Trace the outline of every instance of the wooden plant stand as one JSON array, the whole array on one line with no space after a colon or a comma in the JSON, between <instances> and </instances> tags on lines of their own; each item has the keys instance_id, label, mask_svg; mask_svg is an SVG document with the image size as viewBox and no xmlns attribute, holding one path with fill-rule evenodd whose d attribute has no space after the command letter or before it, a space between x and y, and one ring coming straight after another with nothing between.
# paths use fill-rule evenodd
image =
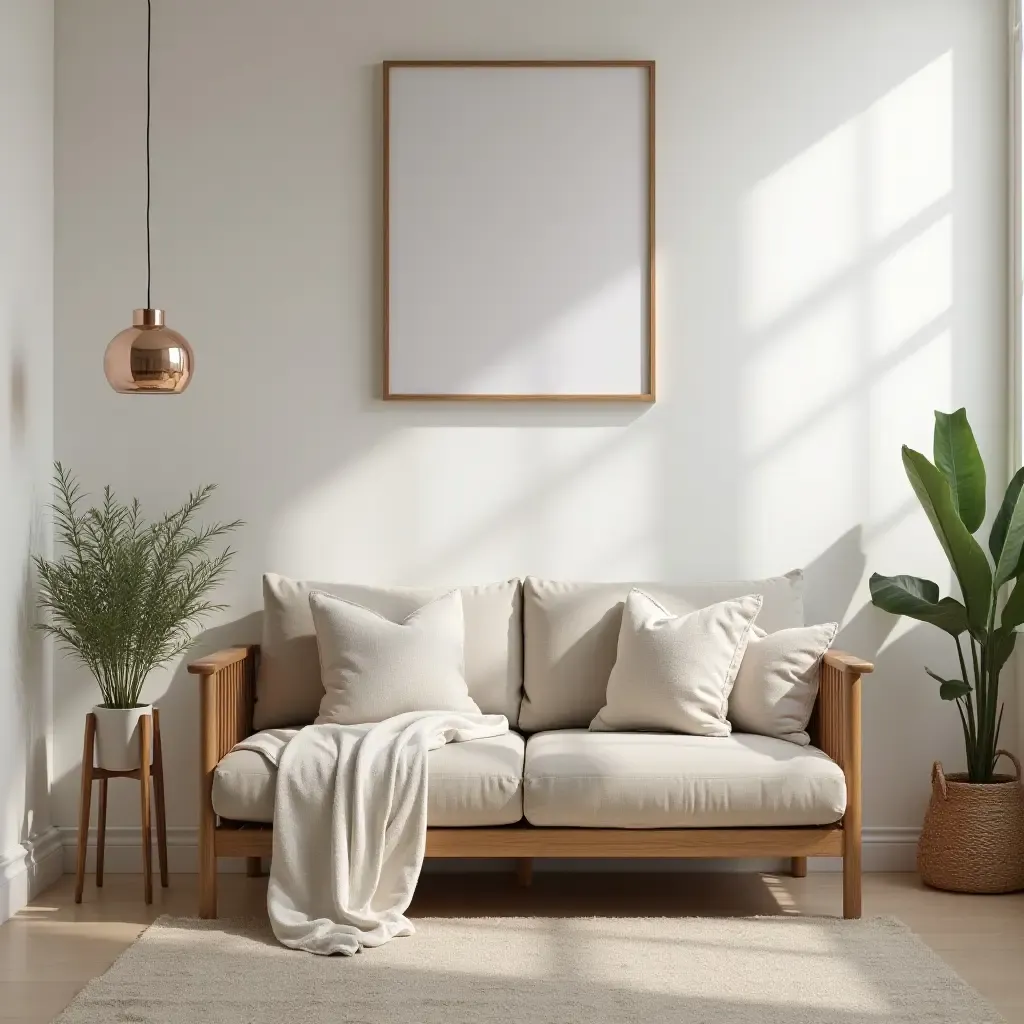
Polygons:
<instances>
[{"instance_id":1,"label":"wooden plant stand","mask_svg":"<svg viewBox=\"0 0 1024 1024\"><path fill-rule=\"evenodd\" d=\"M159 710L154 709L151 716L147 715L140 720L141 767L130 771L111 771L94 766L94 750L96 725L95 716L91 711L86 717L78 836L75 902L81 904L83 896L93 780L99 780L100 790L97 825L96 870L96 886L102 887L103 881L108 783L111 778L130 778L138 780L141 786L141 829L145 904L153 903L151 832L151 784L155 793L157 840L161 886L168 887L165 797ZM153 751L152 764L147 756L151 746Z\"/></svg>"}]
</instances>

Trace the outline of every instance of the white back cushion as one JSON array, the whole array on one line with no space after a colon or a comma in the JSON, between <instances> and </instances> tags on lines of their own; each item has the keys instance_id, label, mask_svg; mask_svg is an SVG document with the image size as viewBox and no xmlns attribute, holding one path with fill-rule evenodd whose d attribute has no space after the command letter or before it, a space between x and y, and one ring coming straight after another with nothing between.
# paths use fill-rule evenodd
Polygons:
<instances>
[{"instance_id":1,"label":"white back cushion","mask_svg":"<svg viewBox=\"0 0 1024 1024\"><path fill-rule=\"evenodd\" d=\"M428 589L298 581L275 574L266 574L263 579L264 601L263 627L254 721L255 730L313 723L324 695L314 624L309 604L309 593L315 589L358 604L398 623L417 609L452 588ZM465 676L470 695L483 713L505 715L512 727L516 726L522 693L522 605L520 580L515 579L486 585L459 588L462 597L465 635Z\"/></svg>"},{"instance_id":2,"label":"white back cushion","mask_svg":"<svg viewBox=\"0 0 1024 1024\"><path fill-rule=\"evenodd\" d=\"M635 586L677 616L729 599L757 593L763 600L756 624L768 632L803 625L803 573L798 570L766 580L679 585L637 582L607 583L560 582L527 576L523 589L524 663L524 696L519 715L519 727L526 732L567 728L586 728L604 705L609 677L614 666L625 598Z\"/></svg>"}]
</instances>

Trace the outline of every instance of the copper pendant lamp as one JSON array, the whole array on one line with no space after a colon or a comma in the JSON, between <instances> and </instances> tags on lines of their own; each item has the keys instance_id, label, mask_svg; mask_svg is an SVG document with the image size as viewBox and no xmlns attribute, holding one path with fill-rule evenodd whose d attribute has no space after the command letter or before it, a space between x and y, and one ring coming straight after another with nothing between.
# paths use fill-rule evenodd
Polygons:
<instances>
[{"instance_id":1,"label":"copper pendant lamp","mask_svg":"<svg viewBox=\"0 0 1024 1024\"><path fill-rule=\"evenodd\" d=\"M182 335L166 326L164 310L151 307L151 274L150 211L151 178L150 143L151 97L152 1L147 0L146 111L146 234L147 278L146 307L134 310L132 326L116 335L107 346L104 358L104 373L111 387L120 394L181 394L190 383L194 367L194 355L191 345Z\"/></svg>"}]
</instances>

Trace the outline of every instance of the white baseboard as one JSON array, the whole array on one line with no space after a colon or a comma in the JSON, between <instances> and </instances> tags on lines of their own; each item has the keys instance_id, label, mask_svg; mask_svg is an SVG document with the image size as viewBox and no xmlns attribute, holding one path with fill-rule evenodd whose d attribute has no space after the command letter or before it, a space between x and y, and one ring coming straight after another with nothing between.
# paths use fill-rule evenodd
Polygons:
<instances>
[{"instance_id":1,"label":"white baseboard","mask_svg":"<svg viewBox=\"0 0 1024 1024\"><path fill-rule=\"evenodd\" d=\"M913 871L915 864L916 846L919 833L918 828L864 828L863 833L863 868L865 872ZM637 861L625 859L601 861L601 870L661 871L670 870L755 871L779 871L783 862L772 860L698 860L674 859ZM108 827L105 848L105 870L112 873L137 873L142 870L140 832L139 827ZM197 828L172 826L168 831L168 854L169 870L174 873L196 873L198 863ZM427 870L507 870L507 862L482 860L452 861L428 861ZM59 829L60 842L63 849L63 871L75 872L77 852L77 828L64 826ZM537 865L538 870L594 870L594 862L574 859L566 861L546 860ZM817 871L840 871L840 858L809 858L809 869ZM90 829L86 868L94 871L95 829ZM244 871L244 860L229 860L220 861L220 871ZM154 847L154 871L156 866Z\"/></svg>"},{"instance_id":2,"label":"white baseboard","mask_svg":"<svg viewBox=\"0 0 1024 1024\"><path fill-rule=\"evenodd\" d=\"M115 874L142 872L141 831L138 826L122 827L107 826L105 842L104 871ZM193 827L167 827L168 870L172 873L196 874L198 870L198 829ZM67 873L75 873L77 865L78 827L63 826L58 829L63 850L63 870ZM90 827L87 848L86 868L89 873L95 871L96 829ZM244 859L221 859L219 871L244 871ZM153 845L153 870L157 872L156 831L153 827L151 834Z\"/></svg>"},{"instance_id":3,"label":"white baseboard","mask_svg":"<svg viewBox=\"0 0 1024 1024\"><path fill-rule=\"evenodd\" d=\"M916 852L920 831L920 827L874 827L863 829L862 835L863 849L862 861L864 872L899 872L916 870Z\"/></svg>"},{"instance_id":4,"label":"white baseboard","mask_svg":"<svg viewBox=\"0 0 1024 1024\"><path fill-rule=\"evenodd\" d=\"M23 908L43 890L56 882L64 871L62 856L62 837L58 829L51 827L21 844L0 857L0 923L7 920Z\"/></svg>"}]
</instances>

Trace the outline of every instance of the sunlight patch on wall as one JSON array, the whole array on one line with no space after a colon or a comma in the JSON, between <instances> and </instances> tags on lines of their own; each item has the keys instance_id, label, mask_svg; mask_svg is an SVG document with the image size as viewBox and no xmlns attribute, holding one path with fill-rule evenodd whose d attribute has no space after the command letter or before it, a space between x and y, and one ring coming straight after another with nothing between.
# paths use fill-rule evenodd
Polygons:
<instances>
[{"instance_id":1,"label":"sunlight patch on wall","mask_svg":"<svg viewBox=\"0 0 1024 1024\"><path fill-rule=\"evenodd\" d=\"M856 295L848 289L808 308L785 330L773 334L770 342L752 351L745 364L741 382L742 438L745 452L757 459L815 420L834 402L842 400L847 381L856 375L858 363L859 309Z\"/></svg>"},{"instance_id":2,"label":"sunlight patch on wall","mask_svg":"<svg viewBox=\"0 0 1024 1024\"><path fill-rule=\"evenodd\" d=\"M741 215L743 293L741 325L752 331L762 329L809 297L818 288L852 265L857 256L861 227L858 222L858 148L857 125L853 122L841 126L757 185L750 194Z\"/></svg>"},{"instance_id":3,"label":"sunlight patch on wall","mask_svg":"<svg viewBox=\"0 0 1024 1024\"><path fill-rule=\"evenodd\" d=\"M849 529L863 523L872 562L894 536L914 537L912 553L926 569L942 560L907 504L909 489L899 454L903 442L931 452L932 410L950 407L952 390L953 224L950 201L953 182L953 60L951 51L933 61L755 186L741 209L742 281L741 324L749 330L742 376L741 439L749 467L745 483L746 563L753 572L763 552L787 550L807 562L821 555ZM828 486L814 488L814 515L793 514L793 499L827 467Z\"/></svg>"},{"instance_id":4,"label":"sunlight patch on wall","mask_svg":"<svg viewBox=\"0 0 1024 1024\"><path fill-rule=\"evenodd\" d=\"M546 458L549 484L538 490L530 513L536 517L527 531L545 538L544 565L528 571L571 578L598 579L663 578L666 552L660 546L665 535L662 480L666 471L663 437L642 420L625 429L552 432L544 441L552 449ZM602 437L596 448L587 438L595 433ZM571 549L563 540L572 536Z\"/></svg>"},{"instance_id":5,"label":"sunlight patch on wall","mask_svg":"<svg viewBox=\"0 0 1024 1024\"><path fill-rule=\"evenodd\" d=\"M950 329L946 328L924 345L870 382L867 411L861 437L867 440L868 486L864 498L866 502L865 517L869 523L890 519L896 509L904 505L910 491L900 455L901 445L906 444L931 458L934 409L950 409L952 392L952 338Z\"/></svg>"},{"instance_id":6,"label":"sunlight patch on wall","mask_svg":"<svg viewBox=\"0 0 1024 1024\"><path fill-rule=\"evenodd\" d=\"M885 356L897 350L909 339L938 320L951 309L953 297L953 244L952 217L948 214L871 269L871 316L869 336L873 356Z\"/></svg>"},{"instance_id":7,"label":"sunlight patch on wall","mask_svg":"<svg viewBox=\"0 0 1024 1024\"><path fill-rule=\"evenodd\" d=\"M292 576L429 586L477 582L529 573L601 578L635 575L635 565L647 565L657 578L662 560L658 540L663 533L658 492L662 475L656 435L638 423L630 428L492 426L468 430L460 426L409 426L382 439L342 471L297 498L270 538L270 567Z\"/></svg>"},{"instance_id":8,"label":"sunlight patch on wall","mask_svg":"<svg viewBox=\"0 0 1024 1024\"><path fill-rule=\"evenodd\" d=\"M863 428L854 408L848 403L833 403L816 416L813 429L805 429L752 464L746 476L745 507L741 510L743 557L743 571L753 576L780 573L796 566L806 566L860 520L857 501L860 484L856 472L844 463L842 453L853 451ZM785 565L777 561L779 551L787 552Z\"/></svg>"},{"instance_id":9,"label":"sunlight patch on wall","mask_svg":"<svg viewBox=\"0 0 1024 1024\"><path fill-rule=\"evenodd\" d=\"M865 117L868 144L866 152L871 183L871 200L868 211L871 236L875 240L884 238L933 204L949 194L953 185L953 55L950 51L928 65L872 105Z\"/></svg>"},{"instance_id":10,"label":"sunlight patch on wall","mask_svg":"<svg viewBox=\"0 0 1024 1024\"><path fill-rule=\"evenodd\" d=\"M531 573L606 576L611 571L603 552L622 549L628 530L637 530L638 509L646 509L644 531L652 547L658 534L654 527L658 506L654 496L659 477L651 435L641 429L541 427L526 430L505 426L467 432L459 427L417 429L418 460L430 473L407 498L418 520L418 535L407 572L419 580L495 578ZM633 549L633 562L643 554Z\"/></svg>"}]
</instances>

